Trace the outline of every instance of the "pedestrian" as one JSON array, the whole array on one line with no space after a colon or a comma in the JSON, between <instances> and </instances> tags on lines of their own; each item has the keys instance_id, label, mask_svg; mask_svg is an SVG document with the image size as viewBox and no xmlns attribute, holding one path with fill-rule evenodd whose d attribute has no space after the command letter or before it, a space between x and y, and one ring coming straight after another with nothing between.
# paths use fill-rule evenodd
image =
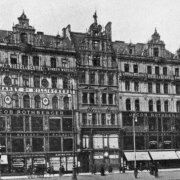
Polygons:
<instances>
[{"instance_id":1,"label":"pedestrian","mask_svg":"<svg viewBox=\"0 0 180 180\"><path fill-rule=\"evenodd\" d=\"M140 171L142 171L142 163L140 163Z\"/></svg>"},{"instance_id":2,"label":"pedestrian","mask_svg":"<svg viewBox=\"0 0 180 180\"><path fill-rule=\"evenodd\" d=\"M111 164L109 164L108 172L111 173L112 173L112 171L113 169Z\"/></svg>"},{"instance_id":3,"label":"pedestrian","mask_svg":"<svg viewBox=\"0 0 180 180\"><path fill-rule=\"evenodd\" d=\"M158 168L156 164L155 169L155 176L157 179L158 175Z\"/></svg>"},{"instance_id":4,"label":"pedestrian","mask_svg":"<svg viewBox=\"0 0 180 180\"><path fill-rule=\"evenodd\" d=\"M95 174L96 172L96 166L97 165L93 164L92 169L92 174Z\"/></svg>"},{"instance_id":5,"label":"pedestrian","mask_svg":"<svg viewBox=\"0 0 180 180\"><path fill-rule=\"evenodd\" d=\"M153 167L151 163L150 166L150 175L153 175Z\"/></svg>"},{"instance_id":6,"label":"pedestrian","mask_svg":"<svg viewBox=\"0 0 180 180\"><path fill-rule=\"evenodd\" d=\"M122 171L124 174L125 172L125 166L123 164Z\"/></svg>"},{"instance_id":7,"label":"pedestrian","mask_svg":"<svg viewBox=\"0 0 180 180\"><path fill-rule=\"evenodd\" d=\"M106 175L104 173L104 167L102 163L100 170L101 174L101 176L102 176Z\"/></svg>"},{"instance_id":8,"label":"pedestrian","mask_svg":"<svg viewBox=\"0 0 180 180\"><path fill-rule=\"evenodd\" d=\"M50 174L54 175L54 169L52 165L50 169Z\"/></svg>"},{"instance_id":9,"label":"pedestrian","mask_svg":"<svg viewBox=\"0 0 180 180\"><path fill-rule=\"evenodd\" d=\"M134 168L134 175L137 180L138 171L138 168L136 168L138 167Z\"/></svg>"}]
</instances>

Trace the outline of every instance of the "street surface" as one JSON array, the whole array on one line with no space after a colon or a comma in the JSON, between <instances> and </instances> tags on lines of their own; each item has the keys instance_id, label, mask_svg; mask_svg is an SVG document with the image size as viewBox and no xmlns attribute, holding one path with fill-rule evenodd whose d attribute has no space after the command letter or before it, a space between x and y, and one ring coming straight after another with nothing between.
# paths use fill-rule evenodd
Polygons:
<instances>
[{"instance_id":1,"label":"street surface","mask_svg":"<svg viewBox=\"0 0 180 180\"><path fill-rule=\"evenodd\" d=\"M88 174L84 175L79 175L77 176L77 180L130 180L135 179L134 177L134 173L132 172L127 172L123 174L118 173L106 174L105 176L101 176L99 173L95 175ZM180 180L180 170L173 171L169 171L165 170L167 171L160 171L157 179L166 180ZM34 178L37 180L49 180L47 179L54 180L71 180L71 176L69 175L67 175L60 177L56 175L54 176L49 176L45 175L48 177L40 178ZM149 180L156 179L155 177L149 174L149 171L138 172L138 178L136 179L145 180ZM7 179L22 180L26 180L29 178L25 177L1 177L1 179ZM30 177L29 179L31 179Z\"/></svg>"}]
</instances>

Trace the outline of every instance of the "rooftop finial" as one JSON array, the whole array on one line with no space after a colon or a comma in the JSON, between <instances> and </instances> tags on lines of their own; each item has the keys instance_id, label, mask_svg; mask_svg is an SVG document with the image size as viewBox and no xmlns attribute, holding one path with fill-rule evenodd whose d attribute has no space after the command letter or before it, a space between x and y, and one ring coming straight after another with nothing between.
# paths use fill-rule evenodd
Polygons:
<instances>
[{"instance_id":1,"label":"rooftop finial","mask_svg":"<svg viewBox=\"0 0 180 180\"><path fill-rule=\"evenodd\" d=\"M97 24L97 17L96 10L94 16L93 14L94 22L95 23Z\"/></svg>"},{"instance_id":2,"label":"rooftop finial","mask_svg":"<svg viewBox=\"0 0 180 180\"><path fill-rule=\"evenodd\" d=\"M157 33L157 30L155 26L155 33Z\"/></svg>"}]
</instances>

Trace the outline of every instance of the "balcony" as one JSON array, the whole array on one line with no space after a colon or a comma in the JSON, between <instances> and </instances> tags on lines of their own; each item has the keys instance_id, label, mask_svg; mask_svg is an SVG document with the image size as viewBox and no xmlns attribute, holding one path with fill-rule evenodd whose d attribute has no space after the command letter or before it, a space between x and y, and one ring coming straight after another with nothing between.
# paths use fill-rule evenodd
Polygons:
<instances>
[{"instance_id":1,"label":"balcony","mask_svg":"<svg viewBox=\"0 0 180 180\"><path fill-rule=\"evenodd\" d=\"M87 124L85 125L80 125L81 128L103 128L101 129L106 128L118 128L118 129L122 127L119 125L95 125Z\"/></svg>"}]
</instances>

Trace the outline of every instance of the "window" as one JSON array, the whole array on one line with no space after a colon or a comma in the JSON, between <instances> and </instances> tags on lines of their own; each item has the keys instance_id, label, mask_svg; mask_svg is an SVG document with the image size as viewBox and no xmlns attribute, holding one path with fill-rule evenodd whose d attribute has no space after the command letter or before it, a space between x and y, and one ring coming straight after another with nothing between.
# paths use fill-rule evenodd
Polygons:
<instances>
[{"instance_id":1,"label":"window","mask_svg":"<svg viewBox=\"0 0 180 180\"><path fill-rule=\"evenodd\" d=\"M135 100L135 111L140 111L140 107L139 100Z\"/></svg>"},{"instance_id":2,"label":"window","mask_svg":"<svg viewBox=\"0 0 180 180\"><path fill-rule=\"evenodd\" d=\"M111 125L115 125L115 114L111 114Z\"/></svg>"},{"instance_id":3,"label":"window","mask_svg":"<svg viewBox=\"0 0 180 180\"><path fill-rule=\"evenodd\" d=\"M176 106L177 112L180 112L180 101L177 101Z\"/></svg>"},{"instance_id":4,"label":"window","mask_svg":"<svg viewBox=\"0 0 180 180\"><path fill-rule=\"evenodd\" d=\"M56 68L56 58L51 58L51 68Z\"/></svg>"},{"instance_id":5,"label":"window","mask_svg":"<svg viewBox=\"0 0 180 180\"><path fill-rule=\"evenodd\" d=\"M4 80L4 84L7 85L11 85L11 78L9 76L5 76L3 82Z\"/></svg>"},{"instance_id":6,"label":"window","mask_svg":"<svg viewBox=\"0 0 180 180\"><path fill-rule=\"evenodd\" d=\"M32 148L33 152L43 152L44 150L44 143L43 138L32 138Z\"/></svg>"},{"instance_id":7,"label":"window","mask_svg":"<svg viewBox=\"0 0 180 180\"><path fill-rule=\"evenodd\" d=\"M126 110L131 110L131 104L130 99L127 99L126 102Z\"/></svg>"},{"instance_id":8,"label":"window","mask_svg":"<svg viewBox=\"0 0 180 180\"><path fill-rule=\"evenodd\" d=\"M32 131L43 131L43 117L33 116L32 115L31 120Z\"/></svg>"},{"instance_id":9,"label":"window","mask_svg":"<svg viewBox=\"0 0 180 180\"><path fill-rule=\"evenodd\" d=\"M156 106L157 104L157 112L161 112L161 102L162 101L158 100Z\"/></svg>"},{"instance_id":10,"label":"window","mask_svg":"<svg viewBox=\"0 0 180 180\"><path fill-rule=\"evenodd\" d=\"M87 97L88 94L87 93L83 93L82 99L82 103L87 104L88 103L87 99L88 95Z\"/></svg>"},{"instance_id":11,"label":"window","mask_svg":"<svg viewBox=\"0 0 180 180\"><path fill-rule=\"evenodd\" d=\"M156 83L156 93L160 93L160 83Z\"/></svg>"},{"instance_id":12,"label":"window","mask_svg":"<svg viewBox=\"0 0 180 180\"><path fill-rule=\"evenodd\" d=\"M131 116L132 117L128 116L123 116L123 126L132 126L133 124L133 117Z\"/></svg>"},{"instance_id":13,"label":"window","mask_svg":"<svg viewBox=\"0 0 180 180\"><path fill-rule=\"evenodd\" d=\"M149 100L149 111L153 111L153 100Z\"/></svg>"},{"instance_id":14,"label":"window","mask_svg":"<svg viewBox=\"0 0 180 180\"><path fill-rule=\"evenodd\" d=\"M57 119L50 118L49 121L49 130L52 131L60 131L61 130L60 127L60 119L57 118Z\"/></svg>"},{"instance_id":15,"label":"window","mask_svg":"<svg viewBox=\"0 0 180 180\"><path fill-rule=\"evenodd\" d=\"M109 105L113 105L113 94L109 94L108 101L109 99Z\"/></svg>"},{"instance_id":16,"label":"window","mask_svg":"<svg viewBox=\"0 0 180 180\"><path fill-rule=\"evenodd\" d=\"M63 89L68 89L68 79L66 77L63 81Z\"/></svg>"},{"instance_id":17,"label":"window","mask_svg":"<svg viewBox=\"0 0 180 180\"><path fill-rule=\"evenodd\" d=\"M35 101L35 108L40 108L41 107L41 103L40 96L38 94L37 97L36 95L34 99Z\"/></svg>"},{"instance_id":18,"label":"window","mask_svg":"<svg viewBox=\"0 0 180 180\"><path fill-rule=\"evenodd\" d=\"M124 70L125 72L129 72L129 64L124 64Z\"/></svg>"},{"instance_id":19,"label":"window","mask_svg":"<svg viewBox=\"0 0 180 180\"><path fill-rule=\"evenodd\" d=\"M157 124L156 122L156 118L148 118L149 127L149 131L154 131L158 128L156 128Z\"/></svg>"},{"instance_id":20,"label":"window","mask_svg":"<svg viewBox=\"0 0 180 180\"><path fill-rule=\"evenodd\" d=\"M83 135L82 141L83 147L83 149L89 148L89 139L88 135Z\"/></svg>"},{"instance_id":21,"label":"window","mask_svg":"<svg viewBox=\"0 0 180 180\"><path fill-rule=\"evenodd\" d=\"M126 91L130 91L130 82L129 81L125 81L125 89Z\"/></svg>"},{"instance_id":22,"label":"window","mask_svg":"<svg viewBox=\"0 0 180 180\"><path fill-rule=\"evenodd\" d=\"M40 88L40 76L34 76L34 87L36 88Z\"/></svg>"},{"instance_id":23,"label":"window","mask_svg":"<svg viewBox=\"0 0 180 180\"><path fill-rule=\"evenodd\" d=\"M24 108L30 108L30 99L28 95L25 95L23 98L23 102Z\"/></svg>"},{"instance_id":24,"label":"window","mask_svg":"<svg viewBox=\"0 0 180 180\"><path fill-rule=\"evenodd\" d=\"M23 138L12 138L12 152L24 152L24 142Z\"/></svg>"},{"instance_id":25,"label":"window","mask_svg":"<svg viewBox=\"0 0 180 180\"><path fill-rule=\"evenodd\" d=\"M163 67L163 75L167 75L167 67Z\"/></svg>"},{"instance_id":26,"label":"window","mask_svg":"<svg viewBox=\"0 0 180 180\"><path fill-rule=\"evenodd\" d=\"M138 73L138 65L134 65L134 73Z\"/></svg>"},{"instance_id":27,"label":"window","mask_svg":"<svg viewBox=\"0 0 180 180\"><path fill-rule=\"evenodd\" d=\"M102 125L106 125L106 114L102 113L104 114L101 114L101 123Z\"/></svg>"},{"instance_id":28,"label":"window","mask_svg":"<svg viewBox=\"0 0 180 180\"><path fill-rule=\"evenodd\" d=\"M23 131L23 116L11 116L11 125L12 131Z\"/></svg>"},{"instance_id":29,"label":"window","mask_svg":"<svg viewBox=\"0 0 180 180\"><path fill-rule=\"evenodd\" d=\"M59 137L49 137L49 150L52 151L61 151L61 138Z\"/></svg>"},{"instance_id":30,"label":"window","mask_svg":"<svg viewBox=\"0 0 180 180\"><path fill-rule=\"evenodd\" d=\"M169 118L163 118L163 131L171 131L171 119Z\"/></svg>"},{"instance_id":31,"label":"window","mask_svg":"<svg viewBox=\"0 0 180 180\"><path fill-rule=\"evenodd\" d=\"M64 68L68 68L68 64L66 60L63 60L62 63L62 67Z\"/></svg>"},{"instance_id":32,"label":"window","mask_svg":"<svg viewBox=\"0 0 180 180\"><path fill-rule=\"evenodd\" d=\"M13 65L17 64L17 58L13 57L11 57L11 64Z\"/></svg>"},{"instance_id":33,"label":"window","mask_svg":"<svg viewBox=\"0 0 180 180\"><path fill-rule=\"evenodd\" d=\"M87 125L87 115L88 114L84 113L82 115L82 123L83 125Z\"/></svg>"},{"instance_id":34,"label":"window","mask_svg":"<svg viewBox=\"0 0 180 180\"><path fill-rule=\"evenodd\" d=\"M175 76L179 77L179 68L175 68Z\"/></svg>"},{"instance_id":35,"label":"window","mask_svg":"<svg viewBox=\"0 0 180 180\"><path fill-rule=\"evenodd\" d=\"M89 96L89 100L90 104L94 104L95 102L95 94L94 93L90 93Z\"/></svg>"},{"instance_id":36,"label":"window","mask_svg":"<svg viewBox=\"0 0 180 180\"><path fill-rule=\"evenodd\" d=\"M180 94L180 84L176 84L176 94Z\"/></svg>"},{"instance_id":37,"label":"window","mask_svg":"<svg viewBox=\"0 0 180 180\"><path fill-rule=\"evenodd\" d=\"M108 74L108 85L113 86L114 82L113 78L113 74L109 73L111 74Z\"/></svg>"},{"instance_id":38,"label":"window","mask_svg":"<svg viewBox=\"0 0 180 180\"><path fill-rule=\"evenodd\" d=\"M94 112L92 115L92 123L93 125L97 125L97 116Z\"/></svg>"},{"instance_id":39,"label":"window","mask_svg":"<svg viewBox=\"0 0 180 180\"><path fill-rule=\"evenodd\" d=\"M21 36L21 43L28 43L27 33L26 35L26 33L22 33Z\"/></svg>"},{"instance_id":40,"label":"window","mask_svg":"<svg viewBox=\"0 0 180 180\"><path fill-rule=\"evenodd\" d=\"M51 77L52 83L52 88L55 88L56 90L57 86L57 77ZM63 83L63 85L64 85L64 84Z\"/></svg>"},{"instance_id":41,"label":"window","mask_svg":"<svg viewBox=\"0 0 180 180\"><path fill-rule=\"evenodd\" d=\"M134 82L134 91L137 91L135 92L139 91L139 83L138 82Z\"/></svg>"},{"instance_id":42,"label":"window","mask_svg":"<svg viewBox=\"0 0 180 180\"><path fill-rule=\"evenodd\" d=\"M93 66L100 66L100 57L98 56L93 56Z\"/></svg>"},{"instance_id":43,"label":"window","mask_svg":"<svg viewBox=\"0 0 180 180\"><path fill-rule=\"evenodd\" d=\"M132 49L129 49L129 54L132 54L133 50L132 52Z\"/></svg>"},{"instance_id":44,"label":"window","mask_svg":"<svg viewBox=\"0 0 180 180\"><path fill-rule=\"evenodd\" d=\"M99 42L97 41L93 41L92 46L93 46L93 50L99 50Z\"/></svg>"},{"instance_id":45,"label":"window","mask_svg":"<svg viewBox=\"0 0 180 180\"><path fill-rule=\"evenodd\" d=\"M168 94L168 84L166 82L164 85L164 93L167 94Z\"/></svg>"},{"instance_id":46,"label":"window","mask_svg":"<svg viewBox=\"0 0 180 180\"><path fill-rule=\"evenodd\" d=\"M12 77L12 85L17 86L18 84L18 75L12 75L11 79Z\"/></svg>"},{"instance_id":47,"label":"window","mask_svg":"<svg viewBox=\"0 0 180 180\"><path fill-rule=\"evenodd\" d=\"M52 99L52 108L54 109L58 109L58 97L56 96L55 95Z\"/></svg>"},{"instance_id":48,"label":"window","mask_svg":"<svg viewBox=\"0 0 180 180\"><path fill-rule=\"evenodd\" d=\"M159 49L158 48L154 48L154 56L157 57L159 56Z\"/></svg>"},{"instance_id":49,"label":"window","mask_svg":"<svg viewBox=\"0 0 180 180\"><path fill-rule=\"evenodd\" d=\"M155 74L158 75L159 75L159 67L157 65L155 68Z\"/></svg>"},{"instance_id":50,"label":"window","mask_svg":"<svg viewBox=\"0 0 180 180\"><path fill-rule=\"evenodd\" d=\"M69 109L69 97L64 97L64 109Z\"/></svg>"},{"instance_id":51,"label":"window","mask_svg":"<svg viewBox=\"0 0 180 180\"><path fill-rule=\"evenodd\" d=\"M147 66L147 72L148 74L152 74L152 67L151 66Z\"/></svg>"},{"instance_id":52,"label":"window","mask_svg":"<svg viewBox=\"0 0 180 180\"><path fill-rule=\"evenodd\" d=\"M25 87L29 87L29 76L27 75L23 75L23 86Z\"/></svg>"},{"instance_id":53,"label":"window","mask_svg":"<svg viewBox=\"0 0 180 180\"><path fill-rule=\"evenodd\" d=\"M63 118L63 124L62 122L63 131L72 131L72 118Z\"/></svg>"},{"instance_id":54,"label":"window","mask_svg":"<svg viewBox=\"0 0 180 180\"><path fill-rule=\"evenodd\" d=\"M106 94L104 92L102 95L102 104L107 104L106 99Z\"/></svg>"},{"instance_id":55,"label":"window","mask_svg":"<svg viewBox=\"0 0 180 180\"><path fill-rule=\"evenodd\" d=\"M168 112L168 101L166 101L168 100L164 101L164 111L167 112Z\"/></svg>"},{"instance_id":56,"label":"window","mask_svg":"<svg viewBox=\"0 0 180 180\"><path fill-rule=\"evenodd\" d=\"M63 139L63 151L72 151L73 149L73 140L71 139Z\"/></svg>"},{"instance_id":57,"label":"window","mask_svg":"<svg viewBox=\"0 0 180 180\"><path fill-rule=\"evenodd\" d=\"M80 75L79 82L85 84L86 81L85 78L86 80L85 76L85 72L84 72L80 73Z\"/></svg>"},{"instance_id":58,"label":"window","mask_svg":"<svg viewBox=\"0 0 180 180\"><path fill-rule=\"evenodd\" d=\"M0 131L5 131L5 117L0 117Z\"/></svg>"},{"instance_id":59,"label":"window","mask_svg":"<svg viewBox=\"0 0 180 180\"><path fill-rule=\"evenodd\" d=\"M33 59L33 66L39 66L39 57L38 56L34 56Z\"/></svg>"},{"instance_id":60,"label":"window","mask_svg":"<svg viewBox=\"0 0 180 180\"><path fill-rule=\"evenodd\" d=\"M102 72L99 76L99 81L100 85L104 85L104 74Z\"/></svg>"},{"instance_id":61,"label":"window","mask_svg":"<svg viewBox=\"0 0 180 180\"><path fill-rule=\"evenodd\" d=\"M19 107L19 98L17 94L14 94L12 97L13 103L13 107L16 107L14 108Z\"/></svg>"},{"instance_id":62,"label":"window","mask_svg":"<svg viewBox=\"0 0 180 180\"><path fill-rule=\"evenodd\" d=\"M28 65L28 56L24 55L22 55L22 65L25 67L29 66Z\"/></svg>"},{"instance_id":63,"label":"window","mask_svg":"<svg viewBox=\"0 0 180 180\"><path fill-rule=\"evenodd\" d=\"M90 75L90 84L95 84L95 74L94 73L90 73L89 77Z\"/></svg>"}]
</instances>

